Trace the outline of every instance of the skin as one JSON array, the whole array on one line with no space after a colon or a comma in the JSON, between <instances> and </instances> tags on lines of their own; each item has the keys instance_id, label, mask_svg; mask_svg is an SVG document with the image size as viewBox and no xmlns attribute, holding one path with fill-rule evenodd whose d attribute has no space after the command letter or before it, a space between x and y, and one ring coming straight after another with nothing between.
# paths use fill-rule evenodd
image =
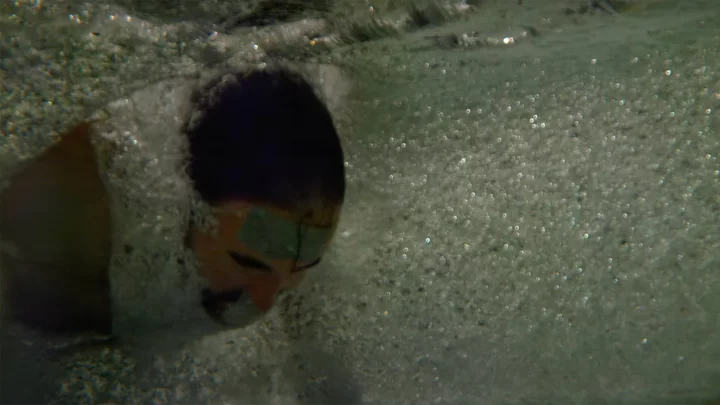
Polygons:
<instances>
[{"instance_id":1,"label":"skin","mask_svg":"<svg viewBox=\"0 0 720 405\"><path fill-rule=\"evenodd\" d=\"M12 175L9 186L0 192L0 268L3 316L40 330L64 332L93 331L106 333L110 331L111 320L108 267L111 253L112 229L109 198L99 173L87 123L82 123L64 134L59 141Z\"/></svg>"},{"instance_id":2,"label":"skin","mask_svg":"<svg viewBox=\"0 0 720 405\"><path fill-rule=\"evenodd\" d=\"M216 234L195 229L191 232L190 241L201 263L200 274L208 281L209 287L203 294L206 308L209 312L213 310L221 312L224 306L237 300L241 294L247 293L252 301L261 311L265 312L272 308L276 296L280 291L292 289L298 286L305 276L307 271L319 263L322 256L330 243L338 222L340 210L339 206L326 207L318 206L308 211L306 215L267 205L236 201L222 204L218 206L215 213L218 223ZM292 259L270 257L242 243L237 236L251 210L258 205L278 216L296 223L330 229L327 240L323 244L317 257L300 261ZM214 305L220 308L208 308Z\"/></svg>"}]
</instances>

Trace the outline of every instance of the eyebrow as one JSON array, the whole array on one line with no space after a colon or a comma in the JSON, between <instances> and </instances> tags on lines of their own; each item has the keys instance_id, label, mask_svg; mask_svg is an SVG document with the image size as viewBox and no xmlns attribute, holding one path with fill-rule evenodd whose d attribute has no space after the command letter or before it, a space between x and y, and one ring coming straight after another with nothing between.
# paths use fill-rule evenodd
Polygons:
<instances>
[{"instance_id":1,"label":"eyebrow","mask_svg":"<svg viewBox=\"0 0 720 405\"><path fill-rule=\"evenodd\" d=\"M258 260L248 256L240 254L236 252L232 251L228 251L229 256L240 266L247 267L262 271L268 272L272 272L272 267Z\"/></svg>"}]
</instances>

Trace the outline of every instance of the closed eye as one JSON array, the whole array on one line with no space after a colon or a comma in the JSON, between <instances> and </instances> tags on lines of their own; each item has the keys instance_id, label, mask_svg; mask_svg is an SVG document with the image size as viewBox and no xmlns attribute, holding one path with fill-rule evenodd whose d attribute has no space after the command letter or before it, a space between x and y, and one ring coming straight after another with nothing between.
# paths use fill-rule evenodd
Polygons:
<instances>
[{"instance_id":1,"label":"closed eye","mask_svg":"<svg viewBox=\"0 0 720 405\"><path fill-rule=\"evenodd\" d=\"M317 258L317 259L310 263L306 265L299 267L296 268L292 270L293 273L302 271L308 269L317 265L321 262L321 258Z\"/></svg>"},{"instance_id":2,"label":"closed eye","mask_svg":"<svg viewBox=\"0 0 720 405\"><path fill-rule=\"evenodd\" d=\"M272 272L272 268L266 264L258 260L248 256L242 255L236 252L232 251L228 251L228 253L233 260L239 265L243 267L255 269L261 271L268 272Z\"/></svg>"}]
</instances>

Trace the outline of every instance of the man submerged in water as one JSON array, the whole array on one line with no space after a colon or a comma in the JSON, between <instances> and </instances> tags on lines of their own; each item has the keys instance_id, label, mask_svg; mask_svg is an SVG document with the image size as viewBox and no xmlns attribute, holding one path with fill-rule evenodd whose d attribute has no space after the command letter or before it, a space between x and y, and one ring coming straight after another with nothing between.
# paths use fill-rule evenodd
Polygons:
<instances>
[{"instance_id":1,"label":"man submerged in water","mask_svg":"<svg viewBox=\"0 0 720 405\"><path fill-rule=\"evenodd\" d=\"M329 111L301 75L285 69L264 69L235 72L218 76L197 89L191 98L192 110L184 129L188 142L188 174L198 194L213 210L217 225L213 230L191 224L186 239L200 261L199 273L207 280L208 287L197 298L211 317L221 323L223 310L244 294L262 311L270 310L278 292L295 287L303 278L307 270L319 263L336 229L345 193L344 159L340 142ZM112 322L108 269L112 250L113 232L109 197L98 171L98 158L91 144L91 124L83 123L65 134L60 141L10 177L10 186L0 192L0 260L3 318L18 321L39 330L73 332L93 330L109 334Z\"/></svg>"},{"instance_id":2,"label":"man submerged in water","mask_svg":"<svg viewBox=\"0 0 720 405\"><path fill-rule=\"evenodd\" d=\"M296 287L304 277L307 270L319 263L335 232L345 194L344 160L341 145L330 114L313 89L300 75L284 70L260 70L225 75L215 79L196 93L193 102L198 114L187 123L190 156L189 174L200 197L212 206L218 223L214 232L191 227L188 241L201 262L200 274L209 281L209 288L203 291L202 304L210 316L220 321L223 309L245 293L262 312L270 309L278 292Z\"/></svg>"}]
</instances>

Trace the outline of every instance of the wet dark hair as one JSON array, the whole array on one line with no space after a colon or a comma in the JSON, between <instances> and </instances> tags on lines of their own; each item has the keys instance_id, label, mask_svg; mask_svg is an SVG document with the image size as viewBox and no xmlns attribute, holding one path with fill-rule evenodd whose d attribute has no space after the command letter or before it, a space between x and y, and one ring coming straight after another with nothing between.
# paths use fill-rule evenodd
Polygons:
<instances>
[{"instance_id":1,"label":"wet dark hair","mask_svg":"<svg viewBox=\"0 0 720 405\"><path fill-rule=\"evenodd\" d=\"M213 79L195 93L192 100L195 112L185 128L189 143L189 175L200 196L211 205L233 200L269 203L290 209L320 201L326 204L341 204L345 194L345 176L343 150L330 113L313 88L300 74L284 69L263 69L226 74Z\"/></svg>"}]
</instances>

